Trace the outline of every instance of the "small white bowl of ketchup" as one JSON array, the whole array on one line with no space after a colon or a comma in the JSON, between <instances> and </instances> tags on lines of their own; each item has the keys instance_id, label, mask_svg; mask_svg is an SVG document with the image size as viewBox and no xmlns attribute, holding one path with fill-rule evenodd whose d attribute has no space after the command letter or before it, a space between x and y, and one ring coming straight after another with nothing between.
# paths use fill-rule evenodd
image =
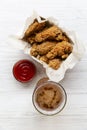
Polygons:
<instances>
[{"instance_id":1,"label":"small white bowl of ketchup","mask_svg":"<svg viewBox=\"0 0 87 130\"><path fill-rule=\"evenodd\" d=\"M19 82L25 83L29 81L34 77L36 72L36 68L34 64L29 60L25 59L21 60L20 60L14 64L13 69L13 74L16 80L21 81Z\"/></svg>"}]
</instances>

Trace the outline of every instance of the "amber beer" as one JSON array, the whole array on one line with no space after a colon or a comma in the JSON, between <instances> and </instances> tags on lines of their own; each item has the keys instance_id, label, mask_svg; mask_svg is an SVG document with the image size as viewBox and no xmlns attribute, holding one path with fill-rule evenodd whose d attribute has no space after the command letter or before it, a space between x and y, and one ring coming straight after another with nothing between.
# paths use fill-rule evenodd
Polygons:
<instances>
[{"instance_id":1,"label":"amber beer","mask_svg":"<svg viewBox=\"0 0 87 130\"><path fill-rule=\"evenodd\" d=\"M60 112L64 107L66 103L66 99L67 99L66 93L63 87L59 84L49 80L48 78L44 78L40 79L36 85L36 87L33 93L32 99L33 101L33 103L36 109L41 113L47 115L53 115Z\"/></svg>"}]
</instances>

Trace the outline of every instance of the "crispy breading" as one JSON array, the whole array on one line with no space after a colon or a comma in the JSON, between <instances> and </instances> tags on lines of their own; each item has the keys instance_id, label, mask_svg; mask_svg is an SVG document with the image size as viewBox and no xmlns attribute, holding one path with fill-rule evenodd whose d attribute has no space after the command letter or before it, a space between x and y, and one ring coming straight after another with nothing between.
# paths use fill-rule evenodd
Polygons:
<instances>
[{"instance_id":1,"label":"crispy breading","mask_svg":"<svg viewBox=\"0 0 87 130\"><path fill-rule=\"evenodd\" d=\"M69 40L66 35L61 34L56 37L54 38L58 41L67 41L68 43Z\"/></svg>"},{"instance_id":2,"label":"crispy breading","mask_svg":"<svg viewBox=\"0 0 87 130\"><path fill-rule=\"evenodd\" d=\"M55 40L55 36L56 37L61 34L62 34L62 32L60 28L59 28L55 25L53 26L48 28L44 30L37 34L36 33L35 40L37 42L42 42L48 39L51 40Z\"/></svg>"},{"instance_id":3,"label":"crispy breading","mask_svg":"<svg viewBox=\"0 0 87 130\"><path fill-rule=\"evenodd\" d=\"M56 46L61 46L59 47L63 48L64 52L64 54L70 54L71 53L73 48L72 44L66 41L63 41L57 44L59 45ZM63 53L60 53L60 51L58 51L58 56L62 56Z\"/></svg>"},{"instance_id":4,"label":"crispy breading","mask_svg":"<svg viewBox=\"0 0 87 130\"><path fill-rule=\"evenodd\" d=\"M25 33L25 36L29 36L39 31L40 31L46 26L46 22L42 22L40 23L36 21L35 22L31 24L28 28Z\"/></svg>"},{"instance_id":5,"label":"crispy breading","mask_svg":"<svg viewBox=\"0 0 87 130\"><path fill-rule=\"evenodd\" d=\"M64 48L63 48L58 45L59 43L52 49L52 50L47 53L47 55L46 55L48 59L52 59L58 56L60 56L64 55Z\"/></svg>"},{"instance_id":6,"label":"crispy breading","mask_svg":"<svg viewBox=\"0 0 87 130\"><path fill-rule=\"evenodd\" d=\"M49 66L56 70L57 69L59 68L62 62L60 59L53 59L49 61Z\"/></svg>"},{"instance_id":7,"label":"crispy breading","mask_svg":"<svg viewBox=\"0 0 87 130\"><path fill-rule=\"evenodd\" d=\"M58 57L62 57L62 55L69 54L71 53L73 48L71 44L68 42L65 41L58 43L54 46L52 50L47 53L49 54L46 55L48 59L52 59L58 56Z\"/></svg>"},{"instance_id":8,"label":"crispy breading","mask_svg":"<svg viewBox=\"0 0 87 130\"><path fill-rule=\"evenodd\" d=\"M35 57L39 56L38 55L37 48L37 44L33 44L31 50L30 49L30 54Z\"/></svg>"},{"instance_id":9,"label":"crispy breading","mask_svg":"<svg viewBox=\"0 0 87 130\"><path fill-rule=\"evenodd\" d=\"M40 55L44 55L48 53L56 44L56 42L53 42L47 41L45 42L44 42L41 44L37 46L37 50Z\"/></svg>"},{"instance_id":10,"label":"crispy breading","mask_svg":"<svg viewBox=\"0 0 87 130\"><path fill-rule=\"evenodd\" d=\"M65 54L60 57L64 60L69 56L69 55L70 54Z\"/></svg>"},{"instance_id":11,"label":"crispy breading","mask_svg":"<svg viewBox=\"0 0 87 130\"><path fill-rule=\"evenodd\" d=\"M33 35L27 38L28 43L32 44L35 43L35 36Z\"/></svg>"},{"instance_id":12,"label":"crispy breading","mask_svg":"<svg viewBox=\"0 0 87 130\"><path fill-rule=\"evenodd\" d=\"M41 45L32 46L31 50L32 52L36 52L40 55L44 55L48 53L56 44L56 42L53 42L47 41L40 44Z\"/></svg>"},{"instance_id":13,"label":"crispy breading","mask_svg":"<svg viewBox=\"0 0 87 130\"><path fill-rule=\"evenodd\" d=\"M42 57L41 55L39 59L42 61L47 63L47 65L49 61L47 57L45 56L47 55L43 55Z\"/></svg>"}]
</instances>

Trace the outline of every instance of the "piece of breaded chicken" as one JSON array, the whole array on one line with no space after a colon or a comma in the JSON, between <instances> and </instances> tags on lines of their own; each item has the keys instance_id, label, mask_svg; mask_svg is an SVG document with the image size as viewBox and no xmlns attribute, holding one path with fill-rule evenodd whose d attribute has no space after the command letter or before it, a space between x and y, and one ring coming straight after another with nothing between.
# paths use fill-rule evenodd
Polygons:
<instances>
[{"instance_id":1,"label":"piece of breaded chicken","mask_svg":"<svg viewBox=\"0 0 87 130\"><path fill-rule=\"evenodd\" d=\"M31 44L35 43L35 36L33 35L27 38L27 42Z\"/></svg>"},{"instance_id":2,"label":"piece of breaded chicken","mask_svg":"<svg viewBox=\"0 0 87 130\"><path fill-rule=\"evenodd\" d=\"M36 34L35 39L36 42L42 42L48 39L51 40L55 40L55 37L59 37L57 36L63 33L62 32L60 28L59 28L55 25L53 26L48 28L44 30L39 33Z\"/></svg>"},{"instance_id":3,"label":"piece of breaded chicken","mask_svg":"<svg viewBox=\"0 0 87 130\"><path fill-rule=\"evenodd\" d=\"M47 57L45 56L47 55L43 55L42 57L41 55L39 59L44 62L48 64L49 61Z\"/></svg>"},{"instance_id":4,"label":"piece of breaded chicken","mask_svg":"<svg viewBox=\"0 0 87 130\"><path fill-rule=\"evenodd\" d=\"M59 68L62 62L60 59L55 59L57 58L50 60L49 62L49 66L56 70L57 69Z\"/></svg>"},{"instance_id":5,"label":"piece of breaded chicken","mask_svg":"<svg viewBox=\"0 0 87 130\"><path fill-rule=\"evenodd\" d=\"M38 55L37 48L37 44L33 44L31 50L30 49L30 54L35 57L39 56Z\"/></svg>"},{"instance_id":6,"label":"piece of breaded chicken","mask_svg":"<svg viewBox=\"0 0 87 130\"><path fill-rule=\"evenodd\" d=\"M58 36L53 39L56 41L67 41L68 43L69 39L65 36L66 35L60 34ZM36 42L35 39L35 35L31 35L31 36L27 38L28 43L32 44ZM50 37L49 39L51 40Z\"/></svg>"},{"instance_id":7,"label":"piece of breaded chicken","mask_svg":"<svg viewBox=\"0 0 87 130\"><path fill-rule=\"evenodd\" d=\"M34 56L33 54L36 52L40 55L44 55L48 53L56 44L56 42L55 42L48 41L44 42L39 45L34 46L34 44L31 49L31 54Z\"/></svg>"},{"instance_id":8,"label":"piece of breaded chicken","mask_svg":"<svg viewBox=\"0 0 87 130\"><path fill-rule=\"evenodd\" d=\"M40 31L46 26L46 22L42 22L40 23L37 21L35 21L35 22L31 24L28 28L25 33L25 37L29 36L35 33Z\"/></svg>"},{"instance_id":9,"label":"piece of breaded chicken","mask_svg":"<svg viewBox=\"0 0 87 130\"><path fill-rule=\"evenodd\" d=\"M58 35L56 38L55 36L55 40L60 41L65 41L69 42L69 38L65 35L63 34Z\"/></svg>"},{"instance_id":10,"label":"piece of breaded chicken","mask_svg":"<svg viewBox=\"0 0 87 130\"><path fill-rule=\"evenodd\" d=\"M61 56L62 60L65 60L69 55L70 54L65 54Z\"/></svg>"},{"instance_id":11,"label":"piece of breaded chicken","mask_svg":"<svg viewBox=\"0 0 87 130\"><path fill-rule=\"evenodd\" d=\"M56 57L57 57L57 56L62 58L62 56L66 54L70 54L71 53L73 48L72 46L73 45L68 42L64 41L61 42L57 43L53 48L51 51L49 51L47 55L46 55L48 59L52 59Z\"/></svg>"}]
</instances>

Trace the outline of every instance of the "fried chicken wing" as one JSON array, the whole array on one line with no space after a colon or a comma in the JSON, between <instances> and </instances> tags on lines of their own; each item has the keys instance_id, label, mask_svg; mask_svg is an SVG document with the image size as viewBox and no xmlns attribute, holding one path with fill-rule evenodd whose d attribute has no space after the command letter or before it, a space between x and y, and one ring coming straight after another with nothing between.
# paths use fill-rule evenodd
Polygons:
<instances>
[{"instance_id":1,"label":"fried chicken wing","mask_svg":"<svg viewBox=\"0 0 87 130\"><path fill-rule=\"evenodd\" d=\"M54 26L48 28L37 34L36 33L35 40L37 42L42 42L48 39L51 40L55 40L55 37L58 37L59 34L62 34L62 32L58 27L54 25Z\"/></svg>"},{"instance_id":2,"label":"fried chicken wing","mask_svg":"<svg viewBox=\"0 0 87 130\"><path fill-rule=\"evenodd\" d=\"M31 44L35 43L35 36L33 35L27 38L27 42Z\"/></svg>"},{"instance_id":3,"label":"fried chicken wing","mask_svg":"<svg viewBox=\"0 0 87 130\"><path fill-rule=\"evenodd\" d=\"M46 55L48 59L52 59L58 56L59 57L61 57L66 54L70 54L71 53L73 48L71 44L69 42L63 41L64 42L57 43L56 46L54 46L52 50L47 53L49 54Z\"/></svg>"},{"instance_id":4,"label":"fried chicken wing","mask_svg":"<svg viewBox=\"0 0 87 130\"><path fill-rule=\"evenodd\" d=\"M69 55L70 54L65 54L60 57L64 60L69 56Z\"/></svg>"},{"instance_id":5,"label":"fried chicken wing","mask_svg":"<svg viewBox=\"0 0 87 130\"><path fill-rule=\"evenodd\" d=\"M37 32L42 30L46 25L46 22L42 22L40 23L36 21L30 25L26 31L25 34L26 37L31 35Z\"/></svg>"},{"instance_id":6,"label":"fried chicken wing","mask_svg":"<svg viewBox=\"0 0 87 130\"><path fill-rule=\"evenodd\" d=\"M40 55L44 55L48 53L56 44L56 42L53 42L48 41L44 42L42 44L38 45L36 45L36 47L34 46L33 45L31 50L33 53L36 52ZM31 54L32 54L32 53L31 52Z\"/></svg>"},{"instance_id":7,"label":"fried chicken wing","mask_svg":"<svg viewBox=\"0 0 87 130\"><path fill-rule=\"evenodd\" d=\"M40 55L44 55L48 53L56 44L56 42L51 42L47 41L45 42L44 42L41 44L37 46L37 50Z\"/></svg>"},{"instance_id":8,"label":"fried chicken wing","mask_svg":"<svg viewBox=\"0 0 87 130\"><path fill-rule=\"evenodd\" d=\"M58 41L67 41L68 43L69 40L66 35L61 34L56 37L54 38Z\"/></svg>"},{"instance_id":9,"label":"fried chicken wing","mask_svg":"<svg viewBox=\"0 0 87 130\"><path fill-rule=\"evenodd\" d=\"M57 69L59 68L62 62L60 59L53 59L49 61L49 66L56 70Z\"/></svg>"},{"instance_id":10,"label":"fried chicken wing","mask_svg":"<svg viewBox=\"0 0 87 130\"><path fill-rule=\"evenodd\" d=\"M39 56L38 55L37 48L37 44L33 44L31 50L30 49L30 54L35 57Z\"/></svg>"},{"instance_id":11,"label":"fried chicken wing","mask_svg":"<svg viewBox=\"0 0 87 130\"><path fill-rule=\"evenodd\" d=\"M42 57L41 55L39 59L42 61L47 63L47 65L49 61L47 57L45 56L47 55L43 55Z\"/></svg>"}]
</instances>

